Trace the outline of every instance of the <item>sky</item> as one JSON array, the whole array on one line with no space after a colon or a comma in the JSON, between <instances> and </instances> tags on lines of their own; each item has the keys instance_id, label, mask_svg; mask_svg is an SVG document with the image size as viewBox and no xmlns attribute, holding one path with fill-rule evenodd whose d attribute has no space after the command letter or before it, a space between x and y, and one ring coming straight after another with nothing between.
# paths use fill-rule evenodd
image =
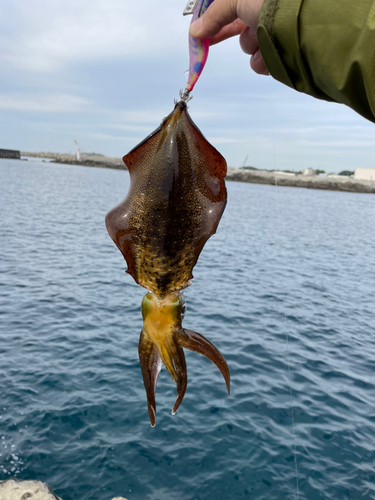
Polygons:
<instances>
[{"instance_id":1,"label":"sky","mask_svg":"<svg viewBox=\"0 0 375 500\"><path fill-rule=\"evenodd\" d=\"M144 1L114 0L1 0L0 8L0 148L28 151L75 152L75 139L83 152L95 152L116 157L124 155L159 125L163 118L172 111L174 102L185 85L185 72L188 68L188 29L191 18L182 16L185 0ZM238 38L211 47L206 67L195 88L189 110L191 117L206 137L225 157L229 166L241 167L244 163L262 169L284 169L297 170L312 168L335 172L363 167L375 167L375 126L345 106L317 100L292 90L269 77L256 75L250 68L249 59L239 48Z\"/></svg>"}]
</instances>

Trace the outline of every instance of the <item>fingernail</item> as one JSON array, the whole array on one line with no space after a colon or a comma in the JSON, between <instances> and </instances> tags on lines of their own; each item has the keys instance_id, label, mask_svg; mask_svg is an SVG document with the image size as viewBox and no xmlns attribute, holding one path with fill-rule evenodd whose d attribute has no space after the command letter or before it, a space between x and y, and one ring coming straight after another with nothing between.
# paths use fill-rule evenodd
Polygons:
<instances>
[{"instance_id":1,"label":"fingernail","mask_svg":"<svg viewBox=\"0 0 375 500\"><path fill-rule=\"evenodd\" d=\"M252 57L254 62L260 59L261 57L261 53L259 49L260 48L258 48L255 53L254 53Z\"/></svg>"},{"instance_id":2,"label":"fingernail","mask_svg":"<svg viewBox=\"0 0 375 500\"><path fill-rule=\"evenodd\" d=\"M250 38L256 38L257 34L256 32L256 28L252 27L248 27L247 32L247 33Z\"/></svg>"},{"instance_id":3,"label":"fingernail","mask_svg":"<svg viewBox=\"0 0 375 500\"><path fill-rule=\"evenodd\" d=\"M198 36L202 26L202 19L200 18L195 21L195 22L191 24L190 29L190 34L195 37L196 36Z\"/></svg>"}]
</instances>

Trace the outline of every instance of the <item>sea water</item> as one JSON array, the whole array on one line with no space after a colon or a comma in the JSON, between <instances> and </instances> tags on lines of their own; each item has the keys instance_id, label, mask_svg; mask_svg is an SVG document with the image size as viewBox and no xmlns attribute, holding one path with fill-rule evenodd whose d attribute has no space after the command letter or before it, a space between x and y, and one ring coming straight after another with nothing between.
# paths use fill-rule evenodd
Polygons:
<instances>
[{"instance_id":1,"label":"sea water","mask_svg":"<svg viewBox=\"0 0 375 500\"><path fill-rule=\"evenodd\" d=\"M375 499L375 196L227 182L228 204L217 233L207 244L194 271L193 285L185 292L187 311L183 325L208 337L226 357L231 373L231 396L227 396L224 381L215 366L197 353L186 352L189 381L186 396L175 417L171 413L177 389L163 369L157 388L157 427L150 427L137 349L142 322L140 308L143 291L127 274L124 259L107 234L104 224L105 213L124 198L129 186L128 172L121 171L0 159L0 478L38 479L47 482L63 500L107 500L119 494L130 500L297 500Z\"/></svg>"}]
</instances>

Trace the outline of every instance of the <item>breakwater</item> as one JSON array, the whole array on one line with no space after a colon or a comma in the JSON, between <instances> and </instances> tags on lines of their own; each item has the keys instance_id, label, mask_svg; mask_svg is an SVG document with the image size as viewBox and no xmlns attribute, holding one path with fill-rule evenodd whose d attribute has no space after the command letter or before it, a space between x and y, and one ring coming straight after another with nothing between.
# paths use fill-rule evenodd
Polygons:
<instances>
[{"instance_id":1,"label":"breakwater","mask_svg":"<svg viewBox=\"0 0 375 500\"><path fill-rule=\"evenodd\" d=\"M355 179L345 176L339 176L339 175L323 177L317 176L307 176L299 174L292 174L280 172L274 172L257 170L245 171L237 169L229 168L226 180L251 183L256 184L265 184L279 186L284 186L335 191L340 191L364 193L375 193L375 182Z\"/></svg>"},{"instance_id":2,"label":"breakwater","mask_svg":"<svg viewBox=\"0 0 375 500\"><path fill-rule=\"evenodd\" d=\"M88 154L82 153L79 160L77 160L77 156L72 154L67 154L48 152L27 152L21 151L22 156L34 157L42 159L52 160L53 163L58 163L104 168L121 169L127 170L121 158L109 157L98 154Z\"/></svg>"},{"instance_id":3,"label":"breakwater","mask_svg":"<svg viewBox=\"0 0 375 500\"><path fill-rule=\"evenodd\" d=\"M263 184L324 190L366 193L375 193L375 182L355 179L345 176L341 176L337 175L324 177L318 176L308 176L283 172L279 172L258 170L242 170L232 167L228 167L227 181L233 181L250 183L255 184ZM36 157L48 159L55 163L69 164L93 167L127 170L124 163L121 158L115 158L97 154L93 155L83 153L78 161L76 155L47 152L21 152L22 156Z\"/></svg>"},{"instance_id":4,"label":"breakwater","mask_svg":"<svg viewBox=\"0 0 375 500\"><path fill-rule=\"evenodd\" d=\"M13 159L20 159L20 151L16 150L0 149L0 158Z\"/></svg>"}]
</instances>

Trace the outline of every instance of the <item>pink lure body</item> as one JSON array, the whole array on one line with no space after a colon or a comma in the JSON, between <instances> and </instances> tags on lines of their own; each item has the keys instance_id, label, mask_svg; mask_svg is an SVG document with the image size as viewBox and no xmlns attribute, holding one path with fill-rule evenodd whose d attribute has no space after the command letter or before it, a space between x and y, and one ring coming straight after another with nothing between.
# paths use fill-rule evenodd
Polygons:
<instances>
[{"instance_id":1,"label":"pink lure body","mask_svg":"<svg viewBox=\"0 0 375 500\"><path fill-rule=\"evenodd\" d=\"M209 48L209 39L196 39L189 34L189 71L188 80L186 86L186 90L190 92L192 91L197 81L203 70L208 56ZM214 0L199 0L194 11L192 21L193 22L197 19L202 16L212 2Z\"/></svg>"}]
</instances>

